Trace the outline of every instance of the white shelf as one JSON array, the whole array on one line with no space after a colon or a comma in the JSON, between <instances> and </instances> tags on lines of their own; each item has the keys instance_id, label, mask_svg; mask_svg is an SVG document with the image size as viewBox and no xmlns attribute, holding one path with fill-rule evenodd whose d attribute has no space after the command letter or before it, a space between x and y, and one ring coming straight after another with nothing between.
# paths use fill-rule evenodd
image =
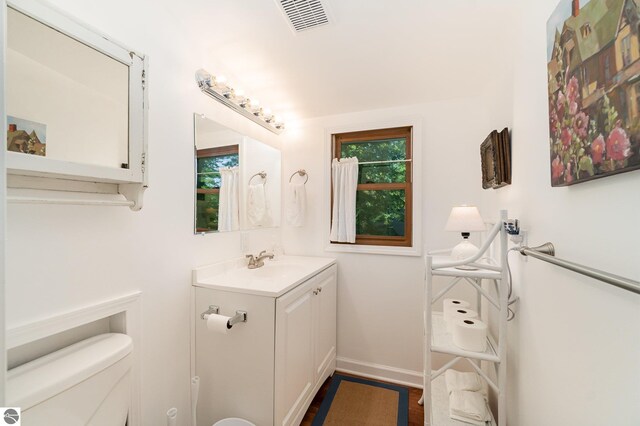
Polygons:
<instances>
[{"instance_id":1,"label":"white shelf","mask_svg":"<svg viewBox=\"0 0 640 426\"><path fill-rule=\"evenodd\" d=\"M434 269L438 266L434 264L432 274L435 276L463 277L471 278L492 279L501 279L501 272L488 270L484 269L470 270L464 270L451 267L450 268Z\"/></svg>"},{"instance_id":2,"label":"white shelf","mask_svg":"<svg viewBox=\"0 0 640 426\"><path fill-rule=\"evenodd\" d=\"M6 154L6 165L8 174L45 177L61 179L70 179L93 182L120 183L143 183L143 178L141 173L132 169L124 169L116 167L109 167L89 164L85 164L39 156L7 151Z\"/></svg>"},{"instance_id":3,"label":"white shelf","mask_svg":"<svg viewBox=\"0 0 640 426\"><path fill-rule=\"evenodd\" d=\"M460 348L453 343L452 334L447 331L445 321L441 312L432 312L432 340L431 351L474 359L484 360L492 362L500 362L500 358L491 342L493 340L488 337L487 346L486 352L474 352L465 350Z\"/></svg>"},{"instance_id":4,"label":"white shelf","mask_svg":"<svg viewBox=\"0 0 640 426\"><path fill-rule=\"evenodd\" d=\"M431 382L431 390L432 400L431 421L434 426L469 426L470 424L462 421L454 420L449 417L449 396L446 389L446 384L444 374L443 374ZM495 426L496 424L492 414L491 421L486 423L489 426Z\"/></svg>"},{"instance_id":5,"label":"white shelf","mask_svg":"<svg viewBox=\"0 0 640 426\"><path fill-rule=\"evenodd\" d=\"M455 267L450 267L442 268L440 265L451 263L455 260L448 256L433 256L432 273L435 276L463 277L471 278L492 279L501 279L501 272L488 269L459 269Z\"/></svg>"},{"instance_id":6,"label":"white shelf","mask_svg":"<svg viewBox=\"0 0 640 426\"><path fill-rule=\"evenodd\" d=\"M506 344L508 300L507 270L502 262L506 259L508 241L506 232L502 224L508 219L507 211L503 209L500 213L500 218L487 233L479 253L469 259L465 266L475 266L480 269L459 269L453 266L455 262L451 257L427 255L425 259L426 264L424 304L425 331L424 350L426 372L433 370L440 371L443 365L449 367L455 363L455 357L469 361L472 365L482 369L481 375L488 374L484 369L490 365L483 366L478 360L491 362L496 376L490 380L496 392L492 394L492 404L496 409L496 414L500 421L496 422L494 416L487 425L507 426L506 402L507 366L507 348ZM496 339L489 333L487 337L487 349L483 352L475 352L462 349L454 345L452 334L447 331L442 312L433 312L434 302L440 299L457 285L467 281L475 290L475 302L481 318L486 317L487 312L482 312L485 306L498 316L494 329ZM443 374L431 381L432 374L425 374L424 385L425 426L464 426L470 423L454 420L449 417L449 399ZM499 243L499 265L479 261L488 258L493 243ZM446 277L448 284L444 289L434 295L434 276ZM446 354L448 359L447 364L433 366L433 353ZM495 295L483 288L481 280L495 280ZM484 298L488 303L481 303Z\"/></svg>"}]
</instances>

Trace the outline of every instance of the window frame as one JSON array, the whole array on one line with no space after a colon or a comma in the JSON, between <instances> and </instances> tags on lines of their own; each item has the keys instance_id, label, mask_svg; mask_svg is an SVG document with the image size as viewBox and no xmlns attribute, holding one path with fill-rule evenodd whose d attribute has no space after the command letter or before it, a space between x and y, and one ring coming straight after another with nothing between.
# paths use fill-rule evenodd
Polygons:
<instances>
[{"instance_id":1,"label":"window frame","mask_svg":"<svg viewBox=\"0 0 640 426\"><path fill-rule=\"evenodd\" d=\"M347 143L376 141L388 139L402 138L406 140L406 147L405 158L410 161L405 162L405 182L358 184L356 191L405 190L405 197L404 236L390 236L357 234L355 243L346 243L330 242L334 244L357 246L400 247L405 248L413 247L414 242L413 233L413 206L414 202L413 195L413 135L414 127L409 125L394 127L336 133L331 134L331 158L341 158L342 144ZM333 185L331 185L331 192L330 211L333 207Z\"/></svg>"},{"instance_id":2,"label":"window frame","mask_svg":"<svg viewBox=\"0 0 640 426\"><path fill-rule=\"evenodd\" d=\"M207 233L219 232L220 231L209 229L205 230L197 227L197 212L198 194L219 194L221 188L198 188L198 181L199 177L198 168L198 159L205 158L217 157L236 154L239 156L240 148L238 144L234 145L228 145L219 147L199 149L195 149L195 186L194 213L194 233L197 235Z\"/></svg>"}]
</instances>

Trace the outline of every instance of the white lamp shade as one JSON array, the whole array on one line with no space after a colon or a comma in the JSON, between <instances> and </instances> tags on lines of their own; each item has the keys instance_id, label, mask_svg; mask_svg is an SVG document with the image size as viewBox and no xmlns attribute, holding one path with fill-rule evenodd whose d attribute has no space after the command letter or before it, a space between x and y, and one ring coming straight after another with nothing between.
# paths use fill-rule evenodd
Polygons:
<instances>
[{"instance_id":1,"label":"white lamp shade","mask_svg":"<svg viewBox=\"0 0 640 426\"><path fill-rule=\"evenodd\" d=\"M452 208L451 212L445 227L446 231L466 232L479 231L484 231L486 228L485 224L476 206L458 206Z\"/></svg>"}]
</instances>

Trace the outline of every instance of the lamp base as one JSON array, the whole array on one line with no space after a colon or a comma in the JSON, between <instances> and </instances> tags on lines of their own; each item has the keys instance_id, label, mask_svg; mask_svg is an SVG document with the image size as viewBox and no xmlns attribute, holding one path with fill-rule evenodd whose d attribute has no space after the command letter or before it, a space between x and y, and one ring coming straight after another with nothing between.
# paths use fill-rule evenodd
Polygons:
<instances>
[{"instance_id":1,"label":"lamp base","mask_svg":"<svg viewBox=\"0 0 640 426\"><path fill-rule=\"evenodd\" d=\"M451 252L451 256L453 260L458 261L466 259L471 257L475 255L479 250L476 246L472 244L469 240L465 238L465 239L453 248ZM471 266L463 265L461 266L456 266L456 269L467 270L477 270L478 268Z\"/></svg>"}]
</instances>

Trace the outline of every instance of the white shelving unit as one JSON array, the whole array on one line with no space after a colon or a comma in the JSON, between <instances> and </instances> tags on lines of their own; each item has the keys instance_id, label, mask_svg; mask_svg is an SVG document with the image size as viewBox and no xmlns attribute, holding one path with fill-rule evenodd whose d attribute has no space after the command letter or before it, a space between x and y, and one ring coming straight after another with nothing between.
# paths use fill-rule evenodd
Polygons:
<instances>
[{"instance_id":1,"label":"white shelving unit","mask_svg":"<svg viewBox=\"0 0 640 426\"><path fill-rule=\"evenodd\" d=\"M504 266L507 252L507 235L503 224L507 217L507 211L503 210L500 214L500 220L493 226L479 252L473 257L460 261L453 261L445 256L426 255L425 311L424 368L424 388L425 426L464 426L469 424L449 418L449 398L444 381L444 372L458 363L467 362L489 384L489 388L497 397L497 406L498 422L493 416L489 424L493 426L506 426L507 340L508 295L507 272ZM486 352L474 352L460 349L453 343L451 334L446 329L442 312L433 311L433 305L442 300L447 293L456 286L463 283L471 285L476 290L475 310L484 318L482 310L484 298L489 309L498 313L497 330L497 339L489 332ZM475 263L481 258L485 258L492 243L500 235L500 253L497 265L488 263ZM447 354L450 359L440 368L436 370L432 368L433 353ZM433 281L436 276L451 278L441 291L434 295ZM482 287L482 280L488 280L494 286L496 297ZM495 371L495 380L490 377L483 368L482 361ZM463 265L471 265L479 269L465 270L455 268Z\"/></svg>"}]
</instances>

